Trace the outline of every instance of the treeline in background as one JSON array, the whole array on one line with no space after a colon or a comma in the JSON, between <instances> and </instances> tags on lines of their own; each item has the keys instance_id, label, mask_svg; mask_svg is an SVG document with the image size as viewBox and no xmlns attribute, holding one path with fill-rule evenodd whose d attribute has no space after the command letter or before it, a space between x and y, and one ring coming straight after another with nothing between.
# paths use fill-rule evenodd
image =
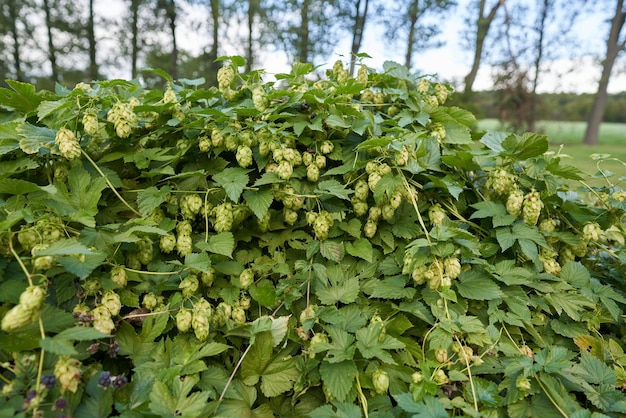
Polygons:
<instances>
[{"instance_id":1,"label":"treeline in background","mask_svg":"<svg viewBox=\"0 0 626 418\"><path fill-rule=\"evenodd\" d=\"M458 39L468 58L466 75L449 81L457 89L456 103L487 117L497 117L519 130L533 130L538 115L559 120L588 120L585 144L598 143L598 130L602 120L624 122L626 117L626 94L608 95L609 82L621 68L620 60L626 45L624 0L209 0L0 0L0 80L16 80L35 84L38 88L53 89L56 84L72 86L79 82L113 78L137 79L150 88L163 82L155 75L141 70L150 67L165 70L175 78L204 78L209 86L215 83L217 71L222 64L216 58L226 55L240 55L246 59L246 71L262 68L281 60L287 65L297 62L309 62L315 65L332 64L341 54L353 73L360 54L374 54L372 40L376 39L390 59L403 64L413 71L422 72L423 54L441 47L452 39ZM539 88L546 79L558 80L570 73L584 70L585 58L595 61L599 78L595 94L540 94ZM487 91L476 91L475 85L480 72L489 72L494 83ZM561 90L557 80L554 91Z\"/></svg>"}]
</instances>

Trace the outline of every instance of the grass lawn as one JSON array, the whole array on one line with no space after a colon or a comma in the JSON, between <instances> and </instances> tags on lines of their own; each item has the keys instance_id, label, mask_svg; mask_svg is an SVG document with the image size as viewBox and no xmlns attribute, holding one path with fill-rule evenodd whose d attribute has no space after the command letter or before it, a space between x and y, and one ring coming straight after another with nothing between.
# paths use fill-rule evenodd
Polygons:
<instances>
[{"instance_id":1,"label":"grass lawn","mask_svg":"<svg viewBox=\"0 0 626 418\"><path fill-rule=\"evenodd\" d=\"M607 178L611 184L626 188L626 124L614 123L602 123L600 130L600 140L598 146L587 146L582 143L586 127L586 122L544 121L538 121L536 132L548 135L551 146L551 150L567 157L563 162L577 167L586 173L599 177L590 182L593 186L607 185L607 180L602 178L600 169L607 175L614 173ZM482 130L505 130L496 119L485 119L478 122L478 128Z\"/></svg>"}]
</instances>

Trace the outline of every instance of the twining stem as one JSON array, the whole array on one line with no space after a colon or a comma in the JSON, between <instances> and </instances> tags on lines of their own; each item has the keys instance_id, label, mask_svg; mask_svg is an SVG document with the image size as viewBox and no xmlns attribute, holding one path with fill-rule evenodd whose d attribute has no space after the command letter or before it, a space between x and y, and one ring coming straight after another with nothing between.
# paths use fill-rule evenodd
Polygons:
<instances>
[{"instance_id":1,"label":"twining stem","mask_svg":"<svg viewBox=\"0 0 626 418\"><path fill-rule=\"evenodd\" d=\"M543 384L542 383L538 378L535 378L535 379L541 388L542 388L543 392L548 398L553 405L559 412L562 416L566 418L570 416L567 413L561 409L557 403L550 395Z\"/></svg>"},{"instance_id":2,"label":"twining stem","mask_svg":"<svg viewBox=\"0 0 626 418\"><path fill-rule=\"evenodd\" d=\"M219 403L223 400L227 390L230 386L235 375L245 358L251 348L252 348L253 344L250 344L242 355L235 367L228 380L218 400Z\"/></svg>"},{"instance_id":3,"label":"twining stem","mask_svg":"<svg viewBox=\"0 0 626 418\"><path fill-rule=\"evenodd\" d=\"M362 389L359 378L359 374L357 373L356 377L357 389L359 396L359 400L361 404L364 414L364 418L368 418L368 404L367 399L362 390Z\"/></svg>"},{"instance_id":4,"label":"twining stem","mask_svg":"<svg viewBox=\"0 0 626 418\"><path fill-rule=\"evenodd\" d=\"M135 214L140 217L142 217L142 214L130 205L121 195L114 186L106 175L98 166L93 160L85 151L81 149L82 154L92 165L100 175L104 178L106 182L109 187L123 204L127 207Z\"/></svg>"},{"instance_id":5,"label":"twining stem","mask_svg":"<svg viewBox=\"0 0 626 418\"><path fill-rule=\"evenodd\" d=\"M458 338L455 334L454 338L460 348L459 353L464 353L460 356L462 356L464 361L465 361L469 379L474 407L474 408L478 413L478 408L476 391L471 370L471 368L468 357L463 349L463 346Z\"/></svg>"},{"instance_id":6,"label":"twining stem","mask_svg":"<svg viewBox=\"0 0 626 418\"><path fill-rule=\"evenodd\" d=\"M29 283L29 286L33 286L32 277L30 273L15 250L12 243L12 234L10 228L9 230L9 247L10 251L20 266L24 273Z\"/></svg>"}]
</instances>

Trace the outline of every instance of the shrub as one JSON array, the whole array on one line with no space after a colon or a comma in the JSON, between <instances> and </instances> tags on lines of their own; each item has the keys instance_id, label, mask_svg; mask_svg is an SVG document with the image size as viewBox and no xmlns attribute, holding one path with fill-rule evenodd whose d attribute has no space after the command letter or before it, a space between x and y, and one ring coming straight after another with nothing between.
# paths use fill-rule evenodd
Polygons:
<instances>
[{"instance_id":1,"label":"shrub","mask_svg":"<svg viewBox=\"0 0 626 418\"><path fill-rule=\"evenodd\" d=\"M445 104L450 87L411 75L406 68L388 62L381 74L362 66L356 78L350 78L339 61L320 82L306 79L313 67L301 63L272 83L261 83L261 72L239 74L242 58L232 56L218 74L219 88L201 89L201 80L173 80L165 73L166 91L146 90L126 80L103 81L51 93L15 81L0 92L0 104L13 115L0 126L1 331L0 338L2 415L141 416L371 417L404 416L591 416L592 411L616 415L626 411L623 339L624 191L607 188L594 191L597 203L587 204L570 186L581 174L548 151L546 136L489 132L480 138L472 138L473 114Z\"/></svg>"}]
</instances>

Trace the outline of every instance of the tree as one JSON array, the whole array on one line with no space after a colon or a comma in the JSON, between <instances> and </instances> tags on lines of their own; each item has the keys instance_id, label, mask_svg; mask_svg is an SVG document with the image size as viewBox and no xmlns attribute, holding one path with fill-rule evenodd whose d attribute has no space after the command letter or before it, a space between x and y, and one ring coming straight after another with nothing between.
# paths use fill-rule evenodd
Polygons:
<instances>
[{"instance_id":1,"label":"tree","mask_svg":"<svg viewBox=\"0 0 626 418\"><path fill-rule=\"evenodd\" d=\"M86 29L88 42L89 58L88 75L91 80L97 80L99 77L99 71L97 62L96 57L96 45L94 15L94 0L89 0L89 15L87 27Z\"/></svg>"},{"instance_id":2,"label":"tree","mask_svg":"<svg viewBox=\"0 0 626 418\"><path fill-rule=\"evenodd\" d=\"M386 27L385 36L391 43L396 44L400 42L405 42L405 56L404 65L410 69L413 65L413 57L418 51L442 45L442 41L436 40L441 31L441 26L440 22L444 20L443 14L454 6L455 2L448 0L412 0L408 2L394 2L380 10L381 20Z\"/></svg>"},{"instance_id":3,"label":"tree","mask_svg":"<svg viewBox=\"0 0 626 418\"><path fill-rule=\"evenodd\" d=\"M291 61L308 62L314 62L318 59L328 57L338 41L336 34L338 28L341 24L339 0L293 0L283 1L275 0L269 4L273 11L271 19L275 32L274 43L285 51ZM300 17L294 20L293 16Z\"/></svg>"},{"instance_id":4,"label":"tree","mask_svg":"<svg viewBox=\"0 0 626 418\"><path fill-rule=\"evenodd\" d=\"M464 93L467 95L471 95L473 87L483 56L483 52L484 44L489 32L489 30L499 8L504 5L505 0L494 0L492 6L486 14L487 0L480 0L478 3L478 16L474 27L474 55L470 71L465 78Z\"/></svg>"},{"instance_id":5,"label":"tree","mask_svg":"<svg viewBox=\"0 0 626 418\"><path fill-rule=\"evenodd\" d=\"M597 145L599 138L599 130L605 111L608 99L608 94L607 90L613 66L618 56L626 48L626 34L621 33L624 27L626 16L626 7L623 0L616 0L615 5L615 12L611 21L611 25L606 44L607 45L606 54L602 66L602 71L597 90L589 117L585 134L584 143L588 145Z\"/></svg>"},{"instance_id":6,"label":"tree","mask_svg":"<svg viewBox=\"0 0 626 418\"><path fill-rule=\"evenodd\" d=\"M53 82L59 82L59 70L57 60L57 53L53 38L53 21L51 13L51 0L43 0L43 7L45 15L45 24L47 35L47 48L48 46L47 54L51 67L52 72L51 77Z\"/></svg>"},{"instance_id":7,"label":"tree","mask_svg":"<svg viewBox=\"0 0 626 418\"><path fill-rule=\"evenodd\" d=\"M177 42L176 27L177 29L177 8L175 0L158 0L158 7L163 10L167 19L167 22L170 34L171 47L169 72L174 79L178 79L178 56L179 52Z\"/></svg>"},{"instance_id":8,"label":"tree","mask_svg":"<svg viewBox=\"0 0 626 418\"><path fill-rule=\"evenodd\" d=\"M13 61L13 76L19 81L25 81L25 75L22 54L22 43L18 27L18 23L24 5L22 1L18 0L7 0L5 4L2 7L2 13L3 27L7 30L9 41L4 42L6 50L11 49L11 54ZM5 73L9 70L6 63L2 66L5 67L3 73Z\"/></svg>"},{"instance_id":9,"label":"tree","mask_svg":"<svg viewBox=\"0 0 626 418\"><path fill-rule=\"evenodd\" d=\"M360 51L361 46L366 23L369 3L369 0L356 0L354 7L353 18L353 25L351 51L349 73L352 77L354 75L355 65L356 65L357 55Z\"/></svg>"}]
</instances>

